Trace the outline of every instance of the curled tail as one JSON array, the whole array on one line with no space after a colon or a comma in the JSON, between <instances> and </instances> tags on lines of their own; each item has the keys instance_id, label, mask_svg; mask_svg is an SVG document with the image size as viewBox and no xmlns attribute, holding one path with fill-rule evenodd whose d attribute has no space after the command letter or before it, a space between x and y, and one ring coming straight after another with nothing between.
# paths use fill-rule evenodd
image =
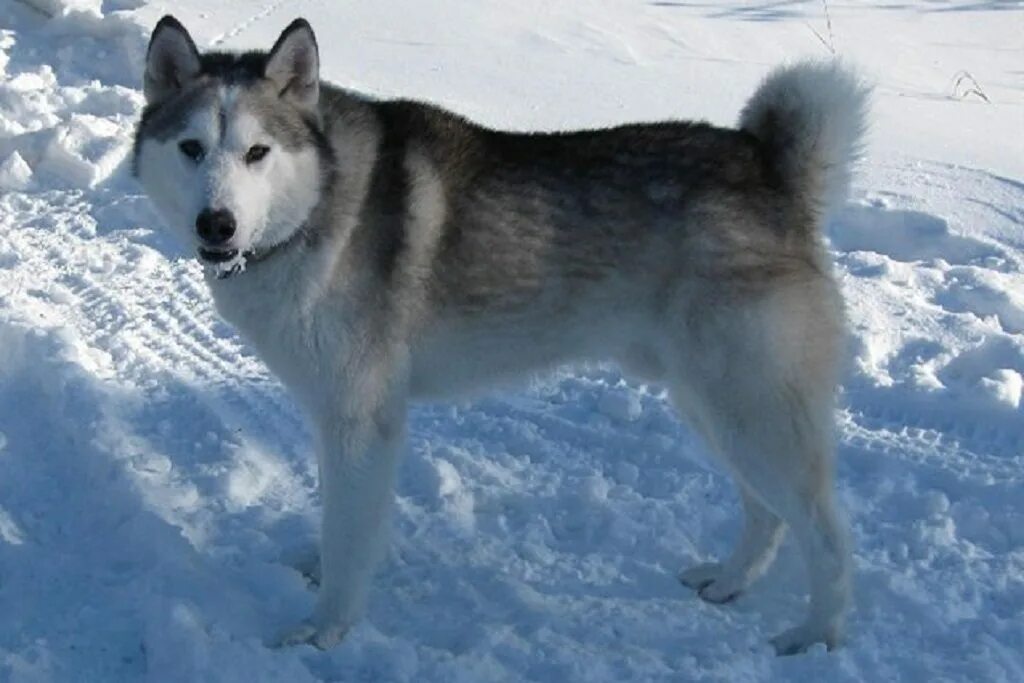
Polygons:
<instances>
[{"instance_id":1,"label":"curled tail","mask_svg":"<svg viewBox=\"0 0 1024 683\"><path fill-rule=\"evenodd\" d=\"M764 146L770 166L781 183L820 218L844 202L848 194L853 164L861 148L865 130L869 90L852 71L837 63L806 62L779 68L770 73L741 112L739 127L755 136Z\"/></svg>"}]
</instances>

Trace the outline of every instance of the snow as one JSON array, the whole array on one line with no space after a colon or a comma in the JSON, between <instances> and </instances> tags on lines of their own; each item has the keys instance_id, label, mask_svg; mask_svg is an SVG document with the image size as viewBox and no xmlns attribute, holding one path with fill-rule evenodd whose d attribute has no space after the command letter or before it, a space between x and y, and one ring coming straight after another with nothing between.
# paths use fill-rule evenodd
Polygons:
<instances>
[{"instance_id":1,"label":"snow","mask_svg":"<svg viewBox=\"0 0 1024 683\"><path fill-rule=\"evenodd\" d=\"M14 151L0 165L0 189L7 190L23 190L27 189L31 181L33 171L18 152Z\"/></svg>"},{"instance_id":2,"label":"snow","mask_svg":"<svg viewBox=\"0 0 1024 683\"><path fill-rule=\"evenodd\" d=\"M429 98L489 124L525 129L575 127L685 115L729 124L770 65L803 56L828 56L828 43L875 83L872 143L851 200L827 230L850 315L849 358L839 416L838 486L855 537L855 604L846 648L776 659L765 640L798 618L805 602L803 571L791 542L765 578L729 607L705 605L673 578L678 569L726 553L739 530L739 502L726 477L672 411L661 387L627 384L613 367L570 369L472 402L417 406L400 480L389 556L376 579L367 618L332 652L264 645L310 610L315 595L303 573L317 536L316 478L302 414L255 356L213 312L199 269L165 233L123 163L142 100L139 80L148 31L168 5L137 0L14 0L0 4L0 606L0 681L197 681L930 680L1024 681L1024 82L1024 2L829 3L830 32L820 3L543 2L325 3L308 0L176 1L173 10L205 48L267 47L292 17L307 16L319 34L325 77L375 95Z\"/></svg>"}]
</instances>

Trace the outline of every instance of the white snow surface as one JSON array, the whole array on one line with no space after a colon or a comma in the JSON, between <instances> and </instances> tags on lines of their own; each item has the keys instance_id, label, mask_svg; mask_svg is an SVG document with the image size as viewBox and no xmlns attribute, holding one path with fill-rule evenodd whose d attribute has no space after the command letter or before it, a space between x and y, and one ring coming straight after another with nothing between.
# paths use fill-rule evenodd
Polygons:
<instances>
[{"instance_id":1,"label":"white snow surface","mask_svg":"<svg viewBox=\"0 0 1024 683\"><path fill-rule=\"evenodd\" d=\"M1024 671L1024 3L1004 0L709 2L615 0L337 3L312 0L181 0L2 0L0 9L0 681L679 681L1022 681ZM141 69L149 28L169 9L190 28L201 48L266 48L294 16L307 16L320 36L324 78L371 94L431 99L488 124L521 129L570 128L674 117L731 124L759 79L775 64L800 57L841 55L875 85L871 142L851 200L829 225L831 246L849 310L849 357L839 416L838 486L855 538L855 602L845 648L777 659L765 640L801 617L806 585L796 547L788 541L768 575L731 606L706 605L674 579L679 568L727 553L740 528L738 499L727 477L676 417L660 387L627 384L613 366L572 369L470 402L417 406L399 484L390 552L375 581L367 617L331 652L264 645L311 609L315 593L294 567L317 540L316 472L302 415L248 347L214 314L197 265L168 238L124 163L141 103Z\"/></svg>"}]
</instances>

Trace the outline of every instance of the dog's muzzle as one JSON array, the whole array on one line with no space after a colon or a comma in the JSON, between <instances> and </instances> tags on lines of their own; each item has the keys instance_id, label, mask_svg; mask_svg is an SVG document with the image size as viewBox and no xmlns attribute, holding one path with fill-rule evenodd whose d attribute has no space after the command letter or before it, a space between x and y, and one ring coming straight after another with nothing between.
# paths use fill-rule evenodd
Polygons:
<instances>
[{"instance_id":1,"label":"dog's muzzle","mask_svg":"<svg viewBox=\"0 0 1024 683\"><path fill-rule=\"evenodd\" d=\"M211 264L218 264L227 262L236 258L239 253L237 249L225 250L213 250L200 247L198 250L198 255L201 261Z\"/></svg>"},{"instance_id":2,"label":"dog's muzzle","mask_svg":"<svg viewBox=\"0 0 1024 683\"><path fill-rule=\"evenodd\" d=\"M246 258L237 249L223 250L213 250L200 247L198 251L198 256L203 265L214 270L217 279L226 279L243 271L245 266Z\"/></svg>"}]
</instances>

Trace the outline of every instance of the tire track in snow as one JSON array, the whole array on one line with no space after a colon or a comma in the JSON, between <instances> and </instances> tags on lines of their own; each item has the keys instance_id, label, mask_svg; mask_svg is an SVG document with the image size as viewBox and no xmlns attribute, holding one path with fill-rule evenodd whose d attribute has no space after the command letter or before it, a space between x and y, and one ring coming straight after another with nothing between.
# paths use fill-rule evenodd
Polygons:
<instances>
[{"instance_id":1,"label":"tire track in snow","mask_svg":"<svg viewBox=\"0 0 1024 683\"><path fill-rule=\"evenodd\" d=\"M148 357L148 362L134 366L137 371L136 381L144 381L154 365L166 373L202 385L212 391L205 392L212 410L223 418L225 423L242 427L247 434L284 437L303 428L293 409L283 404L279 391L267 372L234 339L218 337L211 329L216 320L207 307L195 300L189 307L176 291L146 290L141 297L129 301L127 305L118 303L97 283L83 277L83 293L88 293L93 306L107 311L124 309L133 336L121 338L130 352ZM171 282L180 283L180 273Z\"/></svg>"},{"instance_id":2,"label":"tire track in snow","mask_svg":"<svg viewBox=\"0 0 1024 683\"><path fill-rule=\"evenodd\" d=\"M108 355L115 377L142 389L152 384L155 372L199 388L209 408L227 424L241 427L246 435L257 435L275 444L288 444L305 429L301 418L267 370L236 338L219 335L213 330L220 323L212 310L205 285L188 264L179 262L141 266L154 272L137 272L139 267L124 271L124 264L151 261L154 255L142 253L135 244L101 242L92 235L70 233L61 225L65 216L59 215L52 226L25 225L8 233L11 250L29 257L17 265L17 272L34 274L30 281L57 283L67 291L59 295L28 287L29 293L61 311L58 317L90 351ZM90 271L91 262L104 258L118 267L112 274L97 275ZM67 213L73 226L75 217L73 209Z\"/></svg>"}]
</instances>

